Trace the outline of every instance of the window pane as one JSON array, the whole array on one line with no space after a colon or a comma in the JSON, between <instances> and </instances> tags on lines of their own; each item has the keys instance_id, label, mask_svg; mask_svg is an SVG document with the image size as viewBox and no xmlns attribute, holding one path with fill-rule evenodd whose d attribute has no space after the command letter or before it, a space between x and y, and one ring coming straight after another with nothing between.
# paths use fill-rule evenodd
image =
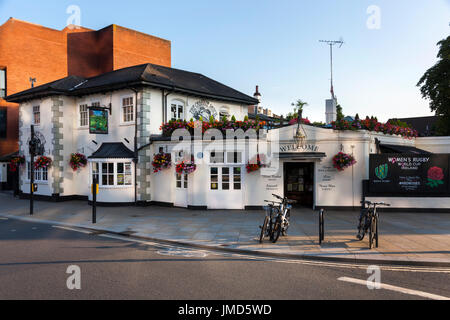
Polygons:
<instances>
[{"instance_id":1,"label":"window pane","mask_svg":"<svg viewBox=\"0 0 450 320\"><path fill-rule=\"evenodd\" d=\"M225 175L229 175L230 171L230 168L222 168L222 174Z\"/></svg>"},{"instance_id":2,"label":"window pane","mask_svg":"<svg viewBox=\"0 0 450 320\"><path fill-rule=\"evenodd\" d=\"M241 172L241 168L240 167L236 167L232 170L234 170L234 174L239 174L240 176Z\"/></svg>"},{"instance_id":3,"label":"window pane","mask_svg":"<svg viewBox=\"0 0 450 320\"><path fill-rule=\"evenodd\" d=\"M216 183L211 183L211 189L214 190L218 190L218 184Z\"/></svg>"},{"instance_id":4,"label":"window pane","mask_svg":"<svg viewBox=\"0 0 450 320\"><path fill-rule=\"evenodd\" d=\"M120 173L124 173L124 164L122 163L118 163L117 166L117 172Z\"/></svg>"},{"instance_id":5,"label":"window pane","mask_svg":"<svg viewBox=\"0 0 450 320\"><path fill-rule=\"evenodd\" d=\"M235 183L234 186L234 190L241 190L241 184L239 183Z\"/></svg>"},{"instance_id":6,"label":"window pane","mask_svg":"<svg viewBox=\"0 0 450 320\"><path fill-rule=\"evenodd\" d=\"M216 175L212 175L211 178L211 182L218 182L218 176Z\"/></svg>"},{"instance_id":7,"label":"window pane","mask_svg":"<svg viewBox=\"0 0 450 320\"><path fill-rule=\"evenodd\" d=\"M218 168L216 167L212 168L211 169L211 174L213 174L217 175L218 173Z\"/></svg>"},{"instance_id":8,"label":"window pane","mask_svg":"<svg viewBox=\"0 0 450 320\"><path fill-rule=\"evenodd\" d=\"M222 190L229 190L230 189L229 184L230 183L223 183L222 186Z\"/></svg>"},{"instance_id":9,"label":"window pane","mask_svg":"<svg viewBox=\"0 0 450 320\"><path fill-rule=\"evenodd\" d=\"M114 164L112 163L108 163L108 172L112 174L114 173Z\"/></svg>"},{"instance_id":10,"label":"window pane","mask_svg":"<svg viewBox=\"0 0 450 320\"><path fill-rule=\"evenodd\" d=\"M4 98L6 95L6 70L2 69L0 71L0 98Z\"/></svg>"}]
</instances>

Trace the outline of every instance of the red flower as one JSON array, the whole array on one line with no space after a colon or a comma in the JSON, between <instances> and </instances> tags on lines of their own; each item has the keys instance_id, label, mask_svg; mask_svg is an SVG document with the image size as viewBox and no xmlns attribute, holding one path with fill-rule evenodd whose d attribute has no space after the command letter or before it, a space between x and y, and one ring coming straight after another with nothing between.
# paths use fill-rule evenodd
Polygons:
<instances>
[{"instance_id":1,"label":"red flower","mask_svg":"<svg viewBox=\"0 0 450 320\"><path fill-rule=\"evenodd\" d=\"M444 174L442 168L437 167L433 167L429 169L428 174L428 178L432 180L443 180L444 178Z\"/></svg>"}]
</instances>

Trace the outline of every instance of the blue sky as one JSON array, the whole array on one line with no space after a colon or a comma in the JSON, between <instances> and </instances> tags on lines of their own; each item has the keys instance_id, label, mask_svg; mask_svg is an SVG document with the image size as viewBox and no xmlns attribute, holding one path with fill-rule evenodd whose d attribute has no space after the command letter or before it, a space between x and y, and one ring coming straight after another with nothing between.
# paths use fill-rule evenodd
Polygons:
<instances>
[{"instance_id":1,"label":"blue sky","mask_svg":"<svg viewBox=\"0 0 450 320\"><path fill-rule=\"evenodd\" d=\"M250 95L254 94L255 84L260 86L264 106L270 108L276 113L287 113L293 108L289 105L300 97L309 103L305 113L311 120L324 121L325 99L330 97L329 52L328 47L319 43L319 39L338 39L343 36L346 44L335 52L335 93L346 114L375 115L381 120L397 117L430 115L428 102L422 99L416 84L424 72L436 62L437 42L450 34L450 0L289 0L246 0L134 1L83 1L48 1L0 0L0 24L13 17L57 29L63 29L69 16L66 12L68 5L78 5L81 10L81 24L87 28L98 29L113 23L167 39L172 42L172 67L201 73ZM371 15L366 12L371 4L379 7L381 16L379 29L369 29L366 24Z\"/></svg>"}]
</instances>

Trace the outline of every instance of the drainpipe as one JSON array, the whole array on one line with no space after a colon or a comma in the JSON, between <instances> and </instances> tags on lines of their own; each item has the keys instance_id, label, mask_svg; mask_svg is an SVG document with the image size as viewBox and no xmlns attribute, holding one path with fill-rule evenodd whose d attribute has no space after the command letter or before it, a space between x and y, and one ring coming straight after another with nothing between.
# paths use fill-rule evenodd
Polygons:
<instances>
[{"instance_id":1,"label":"drainpipe","mask_svg":"<svg viewBox=\"0 0 450 320\"><path fill-rule=\"evenodd\" d=\"M129 89L132 90L135 94L135 107L136 105L135 112L135 126L134 147L134 198L135 206L137 206L137 174L138 154L138 145L137 141L138 131L138 124L137 120L138 116L138 90L134 88L130 87Z\"/></svg>"}]
</instances>

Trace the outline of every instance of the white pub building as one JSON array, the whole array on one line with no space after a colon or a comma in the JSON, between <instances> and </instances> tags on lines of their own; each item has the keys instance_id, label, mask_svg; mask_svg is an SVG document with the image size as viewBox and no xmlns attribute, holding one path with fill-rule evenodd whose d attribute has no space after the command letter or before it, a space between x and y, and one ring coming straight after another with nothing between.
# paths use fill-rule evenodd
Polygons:
<instances>
[{"instance_id":1,"label":"white pub building","mask_svg":"<svg viewBox=\"0 0 450 320\"><path fill-rule=\"evenodd\" d=\"M200 149L195 146L196 137L183 138L184 153L177 149L181 139L173 141L170 136L162 134L161 125L172 120L194 121L199 126L213 118L218 120L235 118L237 122L243 122L248 114L248 106L258 104L258 100L200 74L149 64L145 64L111 72L87 79L71 76L9 96L7 101L20 103L20 154L26 158L26 165L20 169L20 185L24 198L30 191L30 155L28 149L32 124L42 145L42 154L52 159L51 167L36 169L35 178L38 188L36 195L43 199L58 201L77 199L92 200L91 187L94 175L99 179L98 202L104 205L160 205L182 207L193 209L246 209L261 208L266 200L273 200L272 193L297 199L300 205L315 208L349 209L359 207L362 197L380 199L365 189L363 181L370 179L370 155L382 153L388 149L389 153L426 155L432 153L450 153L449 139L431 138L406 139L400 136L364 131L341 131L301 124L302 139L299 143L297 125L259 131L259 137L253 136L233 139L233 148L223 150L210 146L220 142L209 137L200 140ZM450 195L441 193L437 196L424 194L413 198L400 194L388 199L383 194L383 200L391 203L393 208L409 210L417 208L444 211L450 209ZM269 166L253 172L247 172L247 163L256 153L248 155L251 148L258 151L267 149L267 159L271 159ZM333 165L332 158L339 152L351 154L357 163L343 171L338 171ZM156 173L152 164L158 154L171 154L171 166ZM89 163L75 172L68 163L73 153L85 155ZM175 166L186 158L194 159L196 171L188 173L178 173Z\"/></svg>"}]
</instances>

